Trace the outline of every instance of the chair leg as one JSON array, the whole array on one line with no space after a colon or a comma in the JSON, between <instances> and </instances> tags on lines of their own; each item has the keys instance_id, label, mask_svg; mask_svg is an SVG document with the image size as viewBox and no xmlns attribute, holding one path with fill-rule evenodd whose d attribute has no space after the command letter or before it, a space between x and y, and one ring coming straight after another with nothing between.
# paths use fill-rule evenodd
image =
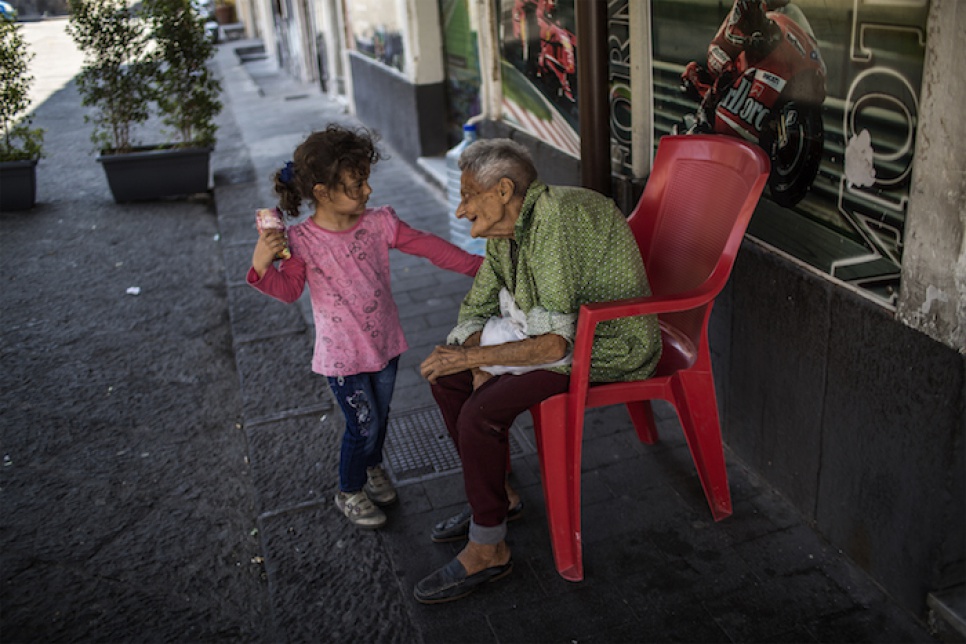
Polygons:
<instances>
[{"instance_id":1,"label":"chair leg","mask_svg":"<svg viewBox=\"0 0 966 644\"><path fill-rule=\"evenodd\" d=\"M651 445L657 443L659 439L650 401L638 401L626 403L626 407L630 416L640 441L646 444Z\"/></svg>"},{"instance_id":2,"label":"chair leg","mask_svg":"<svg viewBox=\"0 0 966 644\"><path fill-rule=\"evenodd\" d=\"M567 394L560 394L547 399L530 410L534 419L535 437L537 442L549 529L556 567L562 577L570 581L579 581L583 580L582 551L580 532L580 464L569 455L566 421Z\"/></svg>"},{"instance_id":3,"label":"chair leg","mask_svg":"<svg viewBox=\"0 0 966 644\"><path fill-rule=\"evenodd\" d=\"M682 372L675 377L672 385L677 399L676 406L690 451L714 520L719 521L732 515L732 506L727 477L713 377L710 372Z\"/></svg>"}]
</instances>

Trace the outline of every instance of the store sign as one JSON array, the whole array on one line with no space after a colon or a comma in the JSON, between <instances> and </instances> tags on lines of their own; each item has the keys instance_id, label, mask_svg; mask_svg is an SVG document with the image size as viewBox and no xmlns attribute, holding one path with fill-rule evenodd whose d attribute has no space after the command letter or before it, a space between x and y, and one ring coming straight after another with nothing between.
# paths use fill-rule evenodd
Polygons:
<instances>
[{"instance_id":1,"label":"store sign","mask_svg":"<svg viewBox=\"0 0 966 644\"><path fill-rule=\"evenodd\" d=\"M611 166L614 173L625 176L633 176L632 165L633 158L631 93L630 24L628 0L608 0L608 50L610 94Z\"/></svg>"}]
</instances>

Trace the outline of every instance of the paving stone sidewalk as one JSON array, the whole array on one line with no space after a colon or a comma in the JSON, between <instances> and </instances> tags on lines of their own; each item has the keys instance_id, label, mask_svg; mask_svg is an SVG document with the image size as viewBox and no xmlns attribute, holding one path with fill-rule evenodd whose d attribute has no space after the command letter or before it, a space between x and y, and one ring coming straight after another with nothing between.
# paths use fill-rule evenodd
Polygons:
<instances>
[{"instance_id":1,"label":"paving stone sidewalk","mask_svg":"<svg viewBox=\"0 0 966 644\"><path fill-rule=\"evenodd\" d=\"M38 166L38 205L30 211L0 213L0 243L4 280L0 313L0 456L0 640L6 643L33 642L275 641L277 631L269 602L253 508L253 489L246 442L214 203L212 197L134 204L115 204L94 153L76 84L71 81L36 109L35 126L46 128L45 157Z\"/></svg>"},{"instance_id":2,"label":"paving stone sidewalk","mask_svg":"<svg viewBox=\"0 0 966 644\"><path fill-rule=\"evenodd\" d=\"M427 537L432 524L458 510L463 502L461 478L447 460L448 439L434 412L427 387L418 374L418 364L448 332L470 280L435 269L423 260L398 254L392 260L394 290L411 348L402 358L387 454L402 502L390 511L390 526L374 534L350 530L332 507L336 463L335 448L343 422L318 381L307 373L311 317L303 306L302 325L292 310L256 298L240 283L254 239L250 221L254 204L229 197L253 189L245 184L216 188L219 223L223 233L232 319L270 593L279 633L292 641L311 641L321 636L333 641L455 642L796 641L932 642L920 623L897 606L853 564L822 541L780 497L732 458L728 461L736 514L718 525L712 521L672 409L661 407L661 445L650 447L639 444L623 409L598 410L588 416L583 462L583 514L587 580L576 585L560 579L553 567L529 416L513 430L513 479L527 503L526 518L513 523L509 535L516 565L512 576L453 605L423 606L412 600L412 585L456 554L461 546L432 544ZM257 179L258 206L273 204L266 178L287 159L304 134L331 121L358 124L339 104L276 71L266 60L238 64L223 48L219 59L232 111ZM375 166L371 204L390 203L409 224L447 236L449 211L440 188L389 150L391 158Z\"/></svg>"},{"instance_id":3,"label":"paving stone sidewalk","mask_svg":"<svg viewBox=\"0 0 966 644\"><path fill-rule=\"evenodd\" d=\"M270 178L308 133L332 121L360 125L341 104L257 59L242 63L234 48L258 43L239 41L220 45L215 64L225 88L211 197L140 204L115 205L92 154L75 85L69 85L39 108L35 124L48 128L49 157L41 162L39 206L28 213L3 213L0 251L4 259L0 387L0 634L3 642L503 642L932 642L930 634L842 554L828 547L776 493L728 454L735 514L714 524L672 410L660 407L660 445L640 445L622 408L599 410L588 414L583 461L583 517L586 581L565 582L554 571L529 417L513 429L513 480L526 502L526 514L509 529L515 565L512 575L452 605L422 606L411 597L414 583L459 552L460 544L432 544L430 526L463 506L462 482L417 365L448 332L470 280L400 253L392 257L393 289L411 348L402 358L386 455L401 496L384 531L364 532L351 528L332 506L342 419L321 377L311 373L312 319L306 302L283 306L243 284L255 239L254 210L274 204ZM374 168L372 204L390 203L410 225L446 236L450 214L438 186L387 148L390 158Z\"/></svg>"}]
</instances>

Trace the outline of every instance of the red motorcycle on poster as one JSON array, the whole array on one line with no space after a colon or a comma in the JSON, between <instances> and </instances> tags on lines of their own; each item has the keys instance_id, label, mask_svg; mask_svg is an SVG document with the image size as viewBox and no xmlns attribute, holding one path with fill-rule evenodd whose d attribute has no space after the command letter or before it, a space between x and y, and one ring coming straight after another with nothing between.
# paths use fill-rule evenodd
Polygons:
<instances>
[{"instance_id":1,"label":"red motorcycle on poster","mask_svg":"<svg viewBox=\"0 0 966 644\"><path fill-rule=\"evenodd\" d=\"M784 0L736 0L734 7L709 47L707 69L695 62L688 63L682 76L682 91L700 103L696 113L687 115L675 131L682 133L718 133L742 138L757 143L769 154L772 164L769 188L771 199L782 206L794 206L803 198L816 178L823 153L824 129L821 109L826 96L826 67L811 29L801 10Z\"/></svg>"},{"instance_id":2,"label":"red motorcycle on poster","mask_svg":"<svg viewBox=\"0 0 966 644\"><path fill-rule=\"evenodd\" d=\"M538 79L549 72L558 82L558 94L575 103L571 80L576 72L575 44L576 38L574 33L560 24L554 16L557 5L557 0L515 0L512 11L513 35L521 43L523 59ZM539 47L536 57L532 57L531 39L538 39Z\"/></svg>"}]
</instances>

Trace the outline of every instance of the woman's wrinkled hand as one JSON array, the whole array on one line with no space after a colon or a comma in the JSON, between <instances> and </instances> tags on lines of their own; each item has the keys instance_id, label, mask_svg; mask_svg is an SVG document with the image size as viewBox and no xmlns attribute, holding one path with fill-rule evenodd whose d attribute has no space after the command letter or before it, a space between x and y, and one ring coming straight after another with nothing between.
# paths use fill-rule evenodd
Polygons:
<instances>
[{"instance_id":1,"label":"woman's wrinkled hand","mask_svg":"<svg viewBox=\"0 0 966 644\"><path fill-rule=\"evenodd\" d=\"M463 346L445 345L447 346L437 346L433 351L421 364L421 375L432 384L440 377L454 374L469 369L473 366L470 361L467 348Z\"/></svg>"}]
</instances>

